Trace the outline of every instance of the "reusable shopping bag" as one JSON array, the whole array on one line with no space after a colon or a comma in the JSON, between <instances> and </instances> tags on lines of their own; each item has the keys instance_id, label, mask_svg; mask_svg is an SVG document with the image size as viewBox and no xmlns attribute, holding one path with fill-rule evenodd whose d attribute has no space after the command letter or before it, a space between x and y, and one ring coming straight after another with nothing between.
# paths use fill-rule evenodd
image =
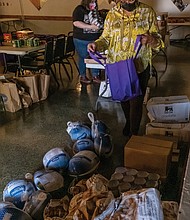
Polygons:
<instances>
[{"instance_id":1,"label":"reusable shopping bag","mask_svg":"<svg viewBox=\"0 0 190 220\"><path fill-rule=\"evenodd\" d=\"M17 87L15 83L9 82L1 82L0 80L0 93L4 95L5 99L4 104L6 111L11 112L15 112L21 109L22 109L22 104L19 95Z\"/></svg>"},{"instance_id":2,"label":"reusable shopping bag","mask_svg":"<svg viewBox=\"0 0 190 220\"><path fill-rule=\"evenodd\" d=\"M38 102L44 100L48 97L49 92L50 80L50 75L48 75L44 72L32 73L34 72L26 71L23 76L18 76L17 79L23 86L30 95L32 99L33 103Z\"/></svg>"},{"instance_id":3,"label":"reusable shopping bag","mask_svg":"<svg viewBox=\"0 0 190 220\"><path fill-rule=\"evenodd\" d=\"M33 74L28 74L30 75L26 75L17 77L16 78L21 84L30 95L32 99L33 104L34 103L39 102L40 98L39 100L39 94L38 90L39 86L39 82L38 77L40 76Z\"/></svg>"},{"instance_id":4,"label":"reusable shopping bag","mask_svg":"<svg viewBox=\"0 0 190 220\"><path fill-rule=\"evenodd\" d=\"M40 101L44 100L48 97L49 91L50 79L50 75L44 74L45 73L40 73L39 76L39 87L38 89L39 93L39 97Z\"/></svg>"},{"instance_id":5,"label":"reusable shopping bag","mask_svg":"<svg viewBox=\"0 0 190 220\"><path fill-rule=\"evenodd\" d=\"M103 58L101 54L97 52L93 53L89 53L92 58L96 61L101 64L105 67L105 71L109 80L110 88L111 89L112 99L115 101L126 101L134 98L142 94L137 73L134 62L134 60L137 56L141 46L140 41L141 36L137 36L137 38L135 44L135 48L136 53L135 57L117 62L109 64L106 64L106 62L105 58ZM100 60L100 59L104 59L105 60L105 64L103 64Z\"/></svg>"},{"instance_id":6,"label":"reusable shopping bag","mask_svg":"<svg viewBox=\"0 0 190 220\"><path fill-rule=\"evenodd\" d=\"M16 78L12 78L14 79L10 79L9 82L15 83L17 87L19 96L21 101L22 105L23 108L27 108L32 105L32 100L30 94L25 91L25 89L19 82Z\"/></svg>"}]
</instances>

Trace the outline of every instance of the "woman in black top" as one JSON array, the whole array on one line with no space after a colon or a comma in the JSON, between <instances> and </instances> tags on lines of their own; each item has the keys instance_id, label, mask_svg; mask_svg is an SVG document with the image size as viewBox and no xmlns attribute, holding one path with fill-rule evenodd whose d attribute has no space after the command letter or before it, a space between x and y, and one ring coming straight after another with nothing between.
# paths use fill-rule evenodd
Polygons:
<instances>
[{"instance_id":1,"label":"woman in black top","mask_svg":"<svg viewBox=\"0 0 190 220\"><path fill-rule=\"evenodd\" d=\"M80 80L82 83L86 83L88 84L92 82L86 77L86 66L84 62L84 59L88 56L87 45L97 39L101 34L103 26L103 22L99 15L98 11L97 0L82 0L80 5L79 5L74 9L73 14L73 34L75 47L79 58L78 63L80 75ZM92 69L92 72L93 82L100 83L99 74L99 70L97 69Z\"/></svg>"}]
</instances>

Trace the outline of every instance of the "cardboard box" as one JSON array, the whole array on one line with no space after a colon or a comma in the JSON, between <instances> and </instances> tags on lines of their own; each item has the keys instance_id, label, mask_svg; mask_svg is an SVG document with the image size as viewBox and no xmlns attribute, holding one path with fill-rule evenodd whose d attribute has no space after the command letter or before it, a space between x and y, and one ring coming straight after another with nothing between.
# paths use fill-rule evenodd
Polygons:
<instances>
[{"instance_id":1,"label":"cardboard box","mask_svg":"<svg viewBox=\"0 0 190 220\"><path fill-rule=\"evenodd\" d=\"M148 115L151 121L158 122L166 122L171 123L171 122L175 123L180 122L188 122L189 120L189 100L187 96L171 96L167 97L155 97L148 100L147 105Z\"/></svg>"},{"instance_id":2,"label":"cardboard box","mask_svg":"<svg viewBox=\"0 0 190 220\"><path fill-rule=\"evenodd\" d=\"M124 151L124 164L126 167L133 168L139 170L145 170L148 172L153 172L157 173L162 177L166 177L168 173L171 161L172 153L173 142L164 140L159 140L157 139L144 136L132 136L131 138L125 146Z\"/></svg>"},{"instance_id":3,"label":"cardboard box","mask_svg":"<svg viewBox=\"0 0 190 220\"><path fill-rule=\"evenodd\" d=\"M157 135L145 135L151 138L155 138L157 139L171 141L173 142L172 155L172 162L178 162L179 158L180 150L178 145L178 141L179 141L178 137L171 136Z\"/></svg>"},{"instance_id":4,"label":"cardboard box","mask_svg":"<svg viewBox=\"0 0 190 220\"><path fill-rule=\"evenodd\" d=\"M176 124L170 123L157 123L151 122L153 123L148 123L146 126L146 135L158 135L169 136L173 136L178 137L179 141L188 142L190 142L190 123L174 123Z\"/></svg>"}]
</instances>

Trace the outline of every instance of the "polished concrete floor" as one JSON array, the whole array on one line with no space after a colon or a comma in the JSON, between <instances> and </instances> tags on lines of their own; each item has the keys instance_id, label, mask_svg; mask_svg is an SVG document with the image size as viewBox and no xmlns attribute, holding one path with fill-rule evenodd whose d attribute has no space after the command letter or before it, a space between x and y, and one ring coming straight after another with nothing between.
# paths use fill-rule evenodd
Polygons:
<instances>
[{"instance_id":1,"label":"polished concrete floor","mask_svg":"<svg viewBox=\"0 0 190 220\"><path fill-rule=\"evenodd\" d=\"M62 76L62 83L60 88L49 95L47 100L32 105L30 108L16 112L17 113L0 112L0 199L2 199L2 192L6 184L13 179L23 178L26 173L30 172L32 173L42 167L42 159L45 153L52 148L57 147L61 147L66 148L70 153L73 145L69 136L66 131L68 121L80 121L90 123L87 114L90 111L95 112L96 118L105 122L110 129L114 146L114 152L110 158L102 160L98 171L108 178L117 166L123 166L123 151L128 139L122 135L122 130L125 123L124 116L119 104L111 102L102 102L97 113L94 109L98 95L98 84L84 85L80 85L76 69L75 70L73 82L69 82L63 71ZM163 73L164 67L164 61L162 57L154 59L155 66L158 71L159 78L159 85L155 88L155 77L151 78L149 82L150 90L150 97L158 96L181 95L186 95L190 98L190 49L189 45L176 45L167 47L168 67L165 73ZM174 164L170 181L163 193L163 197L167 199L174 200L179 199L180 188L177 179L177 174L178 164ZM146 109L144 105L144 111L139 135L145 134L145 126L148 120ZM60 79L59 74L56 75ZM182 158L182 163L185 161ZM183 178L181 175L179 178Z\"/></svg>"}]
</instances>

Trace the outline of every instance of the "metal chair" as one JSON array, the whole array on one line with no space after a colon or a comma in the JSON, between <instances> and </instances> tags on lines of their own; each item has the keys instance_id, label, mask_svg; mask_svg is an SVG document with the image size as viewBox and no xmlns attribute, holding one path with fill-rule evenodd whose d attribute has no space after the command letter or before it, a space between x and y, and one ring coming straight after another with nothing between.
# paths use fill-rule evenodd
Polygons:
<instances>
[{"instance_id":1,"label":"metal chair","mask_svg":"<svg viewBox=\"0 0 190 220\"><path fill-rule=\"evenodd\" d=\"M66 36L64 34L60 34L62 35L59 35L55 38L54 49L53 63L55 71L56 73L56 65L54 64L58 64L59 68L59 74L61 79L61 64L64 69L69 80L73 79L72 78L72 75L70 78L70 75L65 65L66 64L64 61L66 54L65 55L66 47ZM70 62L69 65L71 65Z\"/></svg>"},{"instance_id":2,"label":"metal chair","mask_svg":"<svg viewBox=\"0 0 190 220\"><path fill-rule=\"evenodd\" d=\"M164 61L163 59L164 66L164 70L162 70L162 75L166 72L168 64L168 60L167 55L165 51L165 48L161 48L158 52L153 52L152 62L154 63L154 60L156 60L156 58L161 57L163 57ZM152 64L151 71L151 76L154 77L155 77L156 81L156 85L155 85L157 88L159 80L161 77L158 78L158 71L154 65L155 64Z\"/></svg>"},{"instance_id":3,"label":"metal chair","mask_svg":"<svg viewBox=\"0 0 190 220\"><path fill-rule=\"evenodd\" d=\"M151 73L152 77L155 77L156 81L156 87L158 86L158 82L161 77L160 76L158 80L158 72L154 65L154 61L156 61L156 58L161 57L163 57L164 69L162 70L163 74L166 72L168 64L168 60L166 52L167 45L163 48L162 48L158 51L153 50L152 62L153 62L151 69ZM164 43L165 43L166 36L168 32L168 13L166 12L159 12L161 13L157 13L157 19L159 32L161 36Z\"/></svg>"},{"instance_id":4,"label":"metal chair","mask_svg":"<svg viewBox=\"0 0 190 220\"><path fill-rule=\"evenodd\" d=\"M70 59L72 60L78 72L79 75L79 69L74 57L75 55L75 46L73 40L73 33L72 31L67 34L66 42L66 46L64 58L64 62L65 64L69 64L71 69L72 74L73 72L72 66L71 64Z\"/></svg>"},{"instance_id":5,"label":"metal chair","mask_svg":"<svg viewBox=\"0 0 190 220\"><path fill-rule=\"evenodd\" d=\"M45 69L49 75L52 75L58 87L59 87L59 83L54 72L52 68L53 61L53 57L54 43L53 38L50 38L45 44L45 51L43 60L37 60L25 59L23 58L21 62L22 71L24 70L39 71L43 69Z\"/></svg>"}]
</instances>

